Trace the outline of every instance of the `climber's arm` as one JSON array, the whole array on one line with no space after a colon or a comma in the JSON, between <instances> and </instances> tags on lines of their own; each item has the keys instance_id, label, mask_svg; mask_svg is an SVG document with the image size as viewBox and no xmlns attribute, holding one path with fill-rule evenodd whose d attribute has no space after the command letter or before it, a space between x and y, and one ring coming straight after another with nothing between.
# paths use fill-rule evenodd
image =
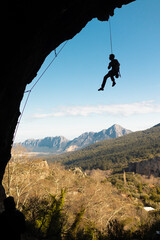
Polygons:
<instances>
[{"instance_id":1,"label":"climber's arm","mask_svg":"<svg viewBox=\"0 0 160 240\"><path fill-rule=\"evenodd\" d=\"M108 69L112 68L111 67L111 61L108 66Z\"/></svg>"}]
</instances>

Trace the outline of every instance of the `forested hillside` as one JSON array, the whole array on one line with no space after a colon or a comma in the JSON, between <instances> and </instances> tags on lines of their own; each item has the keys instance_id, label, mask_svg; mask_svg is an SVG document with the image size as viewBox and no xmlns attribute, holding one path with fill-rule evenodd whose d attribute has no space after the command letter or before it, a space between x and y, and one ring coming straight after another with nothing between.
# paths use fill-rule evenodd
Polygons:
<instances>
[{"instance_id":1,"label":"forested hillside","mask_svg":"<svg viewBox=\"0 0 160 240\"><path fill-rule=\"evenodd\" d=\"M40 239L49 240L113 240L133 240L137 239L146 240L150 240L160 228L160 190L159 186L160 182L160 178L150 178L131 173L111 175L111 171L93 170L82 171L79 167L71 170L67 170L59 164L52 164L48 165L47 162L40 159L35 160L23 155L19 153L12 155L12 159L3 179L3 184L6 190L7 196L12 195L16 202L16 207L24 213L26 221L26 231L22 239L25 240L36 240ZM145 205L153 207L156 211L146 212L144 208Z\"/></svg>"},{"instance_id":2,"label":"forested hillside","mask_svg":"<svg viewBox=\"0 0 160 240\"><path fill-rule=\"evenodd\" d=\"M111 139L96 143L85 148L81 150L76 151L72 153L64 154L57 156L53 156L46 159L50 162L55 161L59 161L69 167L76 166L82 167L84 169L95 169L99 168L100 169L105 170L113 168L118 168L127 167L129 162L135 162L149 159L160 153L160 126L158 125L150 129L143 131L135 132L116 139Z\"/></svg>"}]
</instances>

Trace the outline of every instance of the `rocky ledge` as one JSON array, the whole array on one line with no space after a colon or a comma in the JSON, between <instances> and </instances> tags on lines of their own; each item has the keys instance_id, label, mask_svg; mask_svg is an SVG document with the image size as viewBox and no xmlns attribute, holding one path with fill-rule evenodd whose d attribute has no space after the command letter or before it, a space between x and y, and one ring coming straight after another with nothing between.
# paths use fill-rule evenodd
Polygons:
<instances>
[{"instance_id":1,"label":"rocky ledge","mask_svg":"<svg viewBox=\"0 0 160 240\"><path fill-rule=\"evenodd\" d=\"M144 161L132 163L129 163L128 170L129 172L133 172L143 175L149 176L153 175L155 177L160 177L160 156L159 156L155 157L155 158Z\"/></svg>"}]
</instances>

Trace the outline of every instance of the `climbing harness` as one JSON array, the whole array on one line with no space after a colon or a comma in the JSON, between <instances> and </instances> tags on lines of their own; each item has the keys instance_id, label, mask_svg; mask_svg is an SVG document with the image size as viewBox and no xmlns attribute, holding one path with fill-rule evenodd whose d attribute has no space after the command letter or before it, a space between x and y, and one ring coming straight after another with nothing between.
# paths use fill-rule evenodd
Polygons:
<instances>
[{"instance_id":1,"label":"climbing harness","mask_svg":"<svg viewBox=\"0 0 160 240\"><path fill-rule=\"evenodd\" d=\"M109 60L111 61L109 64L108 69L113 68L104 76L103 81L100 88L99 87L98 91L103 91L108 77L110 77L112 81L113 82L112 87L114 87L116 83L114 77L118 78L121 77L120 70L120 64L116 58L115 60L115 55L113 53L112 35L112 33L111 24L110 17L108 20L109 26L109 30L110 44L110 48L111 52L109 56Z\"/></svg>"}]
</instances>

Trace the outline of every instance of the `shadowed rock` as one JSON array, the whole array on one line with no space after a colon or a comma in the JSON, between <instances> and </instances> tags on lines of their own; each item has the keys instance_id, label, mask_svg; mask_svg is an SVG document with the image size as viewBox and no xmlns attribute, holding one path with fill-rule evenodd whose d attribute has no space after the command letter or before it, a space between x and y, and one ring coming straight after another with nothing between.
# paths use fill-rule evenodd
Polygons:
<instances>
[{"instance_id":1,"label":"shadowed rock","mask_svg":"<svg viewBox=\"0 0 160 240\"><path fill-rule=\"evenodd\" d=\"M10 158L10 152L15 129L20 113L19 108L27 84L31 82L36 75L47 55L54 49L66 40L74 37L91 19L96 18L102 21L108 20L109 16L114 14L114 9L118 7L119 9L123 4L127 4L135 0L84 0L66 0L56 1L56 5L52 5L55 1L48 0L44 1L26 1L10 0L4 2L2 6L3 17L3 21L1 21L1 55L2 59L1 76L0 99L1 118L0 119L0 150L1 154L0 165L0 183L2 179L6 165Z\"/></svg>"}]
</instances>

